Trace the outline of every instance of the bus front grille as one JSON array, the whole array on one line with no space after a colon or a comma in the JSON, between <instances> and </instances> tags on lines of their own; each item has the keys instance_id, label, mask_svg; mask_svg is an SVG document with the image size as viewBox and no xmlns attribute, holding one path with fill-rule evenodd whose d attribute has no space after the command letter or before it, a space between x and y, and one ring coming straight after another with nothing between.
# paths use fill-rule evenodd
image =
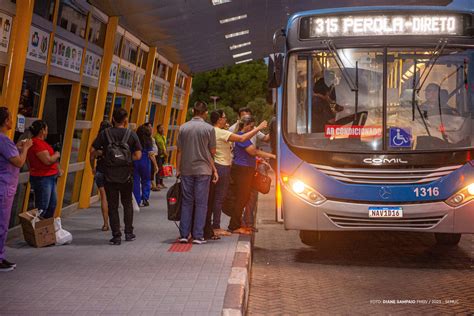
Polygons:
<instances>
[{"instance_id":1,"label":"bus front grille","mask_svg":"<svg viewBox=\"0 0 474 316\"><path fill-rule=\"evenodd\" d=\"M368 218L327 214L325 215L337 226L343 228L362 228L383 229L387 229L391 228L395 229L400 228L406 228L429 229L437 225L446 215L414 218L396 218L392 219L388 218Z\"/></svg>"},{"instance_id":2,"label":"bus front grille","mask_svg":"<svg viewBox=\"0 0 474 316\"><path fill-rule=\"evenodd\" d=\"M462 165L449 166L437 168L398 169L376 169L362 168L358 169L352 168L336 168L325 165L318 165L314 164L313 166L320 171L340 181L347 183L374 184L419 184L431 182L439 179L462 167Z\"/></svg>"}]
</instances>

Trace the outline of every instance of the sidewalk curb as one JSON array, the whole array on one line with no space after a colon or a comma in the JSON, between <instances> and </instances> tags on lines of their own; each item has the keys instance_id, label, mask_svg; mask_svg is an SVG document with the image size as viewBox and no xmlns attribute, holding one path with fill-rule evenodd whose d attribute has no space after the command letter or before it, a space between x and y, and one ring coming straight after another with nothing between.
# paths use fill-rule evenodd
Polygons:
<instances>
[{"instance_id":1,"label":"sidewalk curb","mask_svg":"<svg viewBox=\"0 0 474 316\"><path fill-rule=\"evenodd\" d=\"M253 236L245 235L240 235L238 241L232 265L231 273L229 277L223 305L222 316L238 316L245 315L248 303L250 274L252 261L252 252Z\"/></svg>"}]
</instances>

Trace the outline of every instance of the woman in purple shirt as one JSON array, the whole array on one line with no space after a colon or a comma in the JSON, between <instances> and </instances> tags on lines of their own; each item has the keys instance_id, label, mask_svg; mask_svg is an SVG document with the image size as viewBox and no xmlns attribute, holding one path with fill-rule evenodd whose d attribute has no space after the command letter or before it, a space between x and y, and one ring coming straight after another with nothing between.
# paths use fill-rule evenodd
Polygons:
<instances>
[{"instance_id":1,"label":"woman in purple shirt","mask_svg":"<svg viewBox=\"0 0 474 316\"><path fill-rule=\"evenodd\" d=\"M12 127L12 116L6 107L0 107L0 272L12 271L17 265L10 262L5 259L5 246L12 206L17 187L20 168L23 166L26 160L28 150L32 145L32 139L21 140L16 146L6 134Z\"/></svg>"}]
</instances>

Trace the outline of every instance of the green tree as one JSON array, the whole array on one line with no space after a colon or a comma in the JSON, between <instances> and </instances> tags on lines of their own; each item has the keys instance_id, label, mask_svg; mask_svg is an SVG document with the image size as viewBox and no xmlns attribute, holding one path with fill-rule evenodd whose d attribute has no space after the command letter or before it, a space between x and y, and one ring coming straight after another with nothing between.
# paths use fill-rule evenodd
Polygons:
<instances>
[{"instance_id":1,"label":"green tree","mask_svg":"<svg viewBox=\"0 0 474 316\"><path fill-rule=\"evenodd\" d=\"M267 89L267 67L263 60L229 66L207 72L196 74L193 79L193 92L190 99L190 105L194 104L195 101L200 100L206 101L211 109L213 109L213 102L210 96L220 96L216 106L225 110L230 122L235 121L238 109L245 106L252 106L256 117L259 121L265 116L261 116L266 110L267 106L265 100ZM264 109L259 109L260 105Z\"/></svg>"}]
</instances>

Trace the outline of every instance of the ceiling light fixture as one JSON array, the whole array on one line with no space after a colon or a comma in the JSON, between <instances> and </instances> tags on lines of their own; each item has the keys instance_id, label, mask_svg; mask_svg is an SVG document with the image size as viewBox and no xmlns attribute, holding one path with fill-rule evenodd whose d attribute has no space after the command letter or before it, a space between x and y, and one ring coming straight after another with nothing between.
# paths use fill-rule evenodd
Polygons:
<instances>
[{"instance_id":1,"label":"ceiling light fixture","mask_svg":"<svg viewBox=\"0 0 474 316\"><path fill-rule=\"evenodd\" d=\"M243 35L249 34L249 30L243 30L245 31L235 32L237 33L232 33L225 35L225 37L226 39L235 37Z\"/></svg>"},{"instance_id":2,"label":"ceiling light fixture","mask_svg":"<svg viewBox=\"0 0 474 316\"><path fill-rule=\"evenodd\" d=\"M221 25L222 24L227 23L243 19L247 18L247 14L245 14L243 15L235 16L230 18L222 19L219 21Z\"/></svg>"},{"instance_id":3,"label":"ceiling light fixture","mask_svg":"<svg viewBox=\"0 0 474 316\"><path fill-rule=\"evenodd\" d=\"M248 59L247 59L235 62L235 64L239 64L249 62L253 60L252 58Z\"/></svg>"},{"instance_id":4,"label":"ceiling light fixture","mask_svg":"<svg viewBox=\"0 0 474 316\"><path fill-rule=\"evenodd\" d=\"M228 48L231 50L239 49L240 48L251 45L251 42L246 42L244 43L232 45Z\"/></svg>"},{"instance_id":5,"label":"ceiling light fixture","mask_svg":"<svg viewBox=\"0 0 474 316\"><path fill-rule=\"evenodd\" d=\"M247 51L245 52L244 52L236 54L233 55L233 58L237 58L248 55L252 54L252 51Z\"/></svg>"},{"instance_id":6,"label":"ceiling light fixture","mask_svg":"<svg viewBox=\"0 0 474 316\"><path fill-rule=\"evenodd\" d=\"M211 0L213 5L218 5L228 3L232 1L230 0Z\"/></svg>"}]
</instances>

